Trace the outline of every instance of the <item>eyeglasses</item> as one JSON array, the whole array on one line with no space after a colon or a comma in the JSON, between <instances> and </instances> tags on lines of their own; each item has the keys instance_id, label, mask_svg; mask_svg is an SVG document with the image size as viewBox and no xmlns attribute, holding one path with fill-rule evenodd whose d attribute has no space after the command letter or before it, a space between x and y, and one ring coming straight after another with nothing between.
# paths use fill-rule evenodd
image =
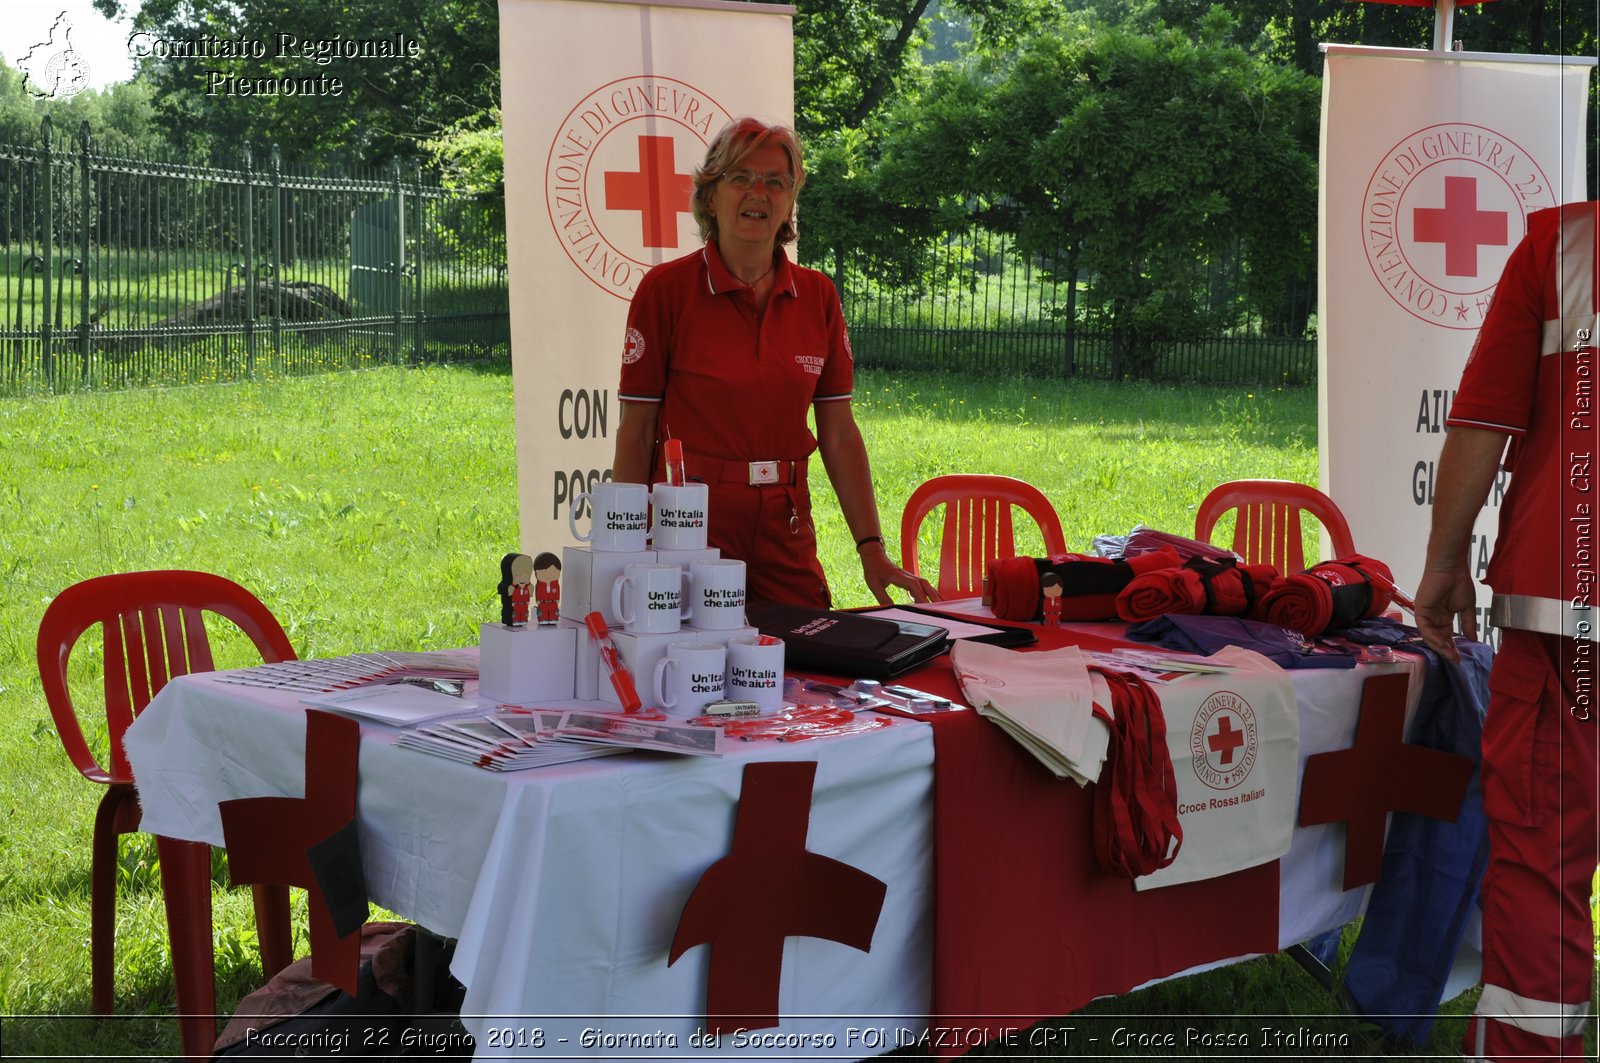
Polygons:
<instances>
[{"instance_id":1,"label":"eyeglasses","mask_svg":"<svg viewBox=\"0 0 1600 1063\"><path fill-rule=\"evenodd\" d=\"M735 188L742 191L750 189L759 181L768 193L779 194L789 192L794 187L794 178L788 174L775 172L763 174L758 174L747 169L731 169L723 172L720 176Z\"/></svg>"}]
</instances>

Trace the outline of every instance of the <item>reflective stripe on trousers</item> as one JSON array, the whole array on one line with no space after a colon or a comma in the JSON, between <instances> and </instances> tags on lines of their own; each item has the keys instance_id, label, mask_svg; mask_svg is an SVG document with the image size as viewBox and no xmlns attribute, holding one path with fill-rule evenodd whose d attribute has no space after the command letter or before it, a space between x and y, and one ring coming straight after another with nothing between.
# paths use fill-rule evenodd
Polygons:
<instances>
[{"instance_id":1,"label":"reflective stripe on trousers","mask_svg":"<svg viewBox=\"0 0 1600 1063\"><path fill-rule=\"evenodd\" d=\"M1572 1004L1537 1000L1517 994L1500 986L1485 985L1475 1012L1479 1017L1502 1022L1538 1036L1556 1039L1581 1035L1591 1009L1590 1001Z\"/></svg>"}]
</instances>

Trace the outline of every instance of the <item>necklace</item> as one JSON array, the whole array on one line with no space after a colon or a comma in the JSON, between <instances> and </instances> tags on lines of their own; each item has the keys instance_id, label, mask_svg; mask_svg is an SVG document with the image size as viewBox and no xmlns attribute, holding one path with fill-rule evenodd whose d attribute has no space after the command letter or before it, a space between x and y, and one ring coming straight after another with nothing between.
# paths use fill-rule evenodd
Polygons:
<instances>
[{"instance_id":1,"label":"necklace","mask_svg":"<svg viewBox=\"0 0 1600 1063\"><path fill-rule=\"evenodd\" d=\"M753 287L758 284L771 273L775 265L775 259L762 274L752 279L746 279L740 276L739 279L749 286Z\"/></svg>"}]
</instances>

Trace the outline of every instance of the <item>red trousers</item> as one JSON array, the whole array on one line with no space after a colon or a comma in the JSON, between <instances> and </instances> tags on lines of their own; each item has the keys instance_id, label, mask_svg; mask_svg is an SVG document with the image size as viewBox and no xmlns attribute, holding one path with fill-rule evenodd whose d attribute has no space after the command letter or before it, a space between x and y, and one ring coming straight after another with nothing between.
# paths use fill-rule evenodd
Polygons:
<instances>
[{"instance_id":1,"label":"red trousers","mask_svg":"<svg viewBox=\"0 0 1600 1063\"><path fill-rule=\"evenodd\" d=\"M803 480L798 483L755 486L737 483L711 483L709 495L708 541L726 558L745 560L747 599L829 608L832 598L818 556L807 486Z\"/></svg>"},{"instance_id":2,"label":"red trousers","mask_svg":"<svg viewBox=\"0 0 1600 1063\"><path fill-rule=\"evenodd\" d=\"M1594 940L1589 900L1600 848L1596 811L1600 801L1600 759L1596 759L1600 645L1506 628L1490 676L1491 697L1483 735L1484 805L1489 818L1490 858L1483 886L1484 990L1463 1045L1466 1058L1501 1061L1528 1059L1583 1059L1583 1031L1595 1026L1591 1010Z\"/></svg>"}]
</instances>

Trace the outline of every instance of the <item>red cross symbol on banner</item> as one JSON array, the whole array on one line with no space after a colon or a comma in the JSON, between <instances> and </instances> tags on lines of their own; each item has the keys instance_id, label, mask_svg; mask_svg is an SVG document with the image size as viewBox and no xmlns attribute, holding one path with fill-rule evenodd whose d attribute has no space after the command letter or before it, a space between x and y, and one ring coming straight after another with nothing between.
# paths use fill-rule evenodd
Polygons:
<instances>
[{"instance_id":1,"label":"red cross symbol on banner","mask_svg":"<svg viewBox=\"0 0 1600 1063\"><path fill-rule=\"evenodd\" d=\"M1222 765L1231 765L1234 751L1245 744L1244 733L1233 729L1231 716L1226 714L1219 715L1218 730L1206 738L1208 746L1213 753L1219 754L1218 762Z\"/></svg>"},{"instance_id":2,"label":"red cross symbol on banner","mask_svg":"<svg viewBox=\"0 0 1600 1063\"><path fill-rule=\"evenodd\" d=\"M1301 827L1343 821L1347 823L1344 886L1345 891L1376 881L1380 875L1388 813L1392 811L1408 812L1453 822L1460 810L1474 766L1470 758L1404 743L1402 738L1408 681L1404 672L1370 677L1364 683L1354 747L1344 750L1314 755L1308 758L1302 777Z\"/></svg>"},{"instance_id":3,"label":"red cross symbol on banner","mask_svg":"<svg viewBox=\"0 0 1600 1063\"><path fill-rule=\"evenodd\" d=\"M669 966L690 948L703 943L712 945L707 991L707 1032L717 1034L777 1026L783 943L787 936L821 937L868 952L887 889L884 882L858 869L805 849L817 762L767 762L745 766L731 851L705 871L686 903L668 957Z\"/></svg>"},{"instance_id":4,"label":"red cross symbol on banner","mask_svg":"<svg viewBox=\"0 0 1600 1063\"><path fill-rule=\"evenodd\" d=\"M634 172L608 171L604 173L606 209L641 212L642 242L648 248L677 248L677 214L691 212L691 199L694 187L692 175L676 173L675 168L675 145L672 137L640 135L638 139L640 169Z\"/></svg>"},{"instance_id":5,"label":"red cross symbol on banner","mask_svg":"<svg viewBox=\"0 0 1600 1063\"><path fill-rule=\"evenodd\" d=\"M1505 246L1508 242L1509 214L1504 211L1479 210L1477 206L1477 180L1471 177L1447 176L1445 180L1445 206L1441 208L1416 208L1413 213L1413 240L1422 243L1441 243L1445 245L1445 274L1452 277L1476 277L1478 273L1478 246Z\"/></svg>"}]
</instances>

